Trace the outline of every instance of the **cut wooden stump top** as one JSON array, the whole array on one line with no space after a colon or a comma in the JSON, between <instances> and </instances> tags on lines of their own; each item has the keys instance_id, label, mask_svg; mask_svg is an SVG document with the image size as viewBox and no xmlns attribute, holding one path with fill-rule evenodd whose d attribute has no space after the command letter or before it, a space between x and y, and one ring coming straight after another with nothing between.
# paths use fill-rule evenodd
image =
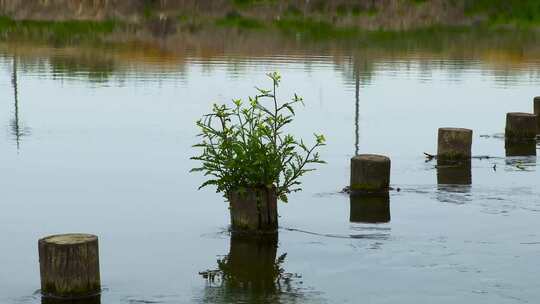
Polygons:
<instances>
[{"instance_id":1,"label":"cut wooden stump top","mask_svg":"<svg viewBox=\"0 0 540 304\"><path fill-rule=\"evenodd\" d=\"M353 160L371 161L376 162L386 162L390 160L388 157L382 155L370 154L361 154L353 157Z\"/></svg>"},{"instance_id":2,"label":"cut wooden stump top","mask_svg":"<svg viewBox=\"0 0 540 304\"><path fill-rule=\"evenodd\" d=\"M97 241L97 236L89 234L75 233L70 234L66 234L54 235L43 238L40 241L50 244L59 245L73 245Z\"/></svg>"},{"instance_id":3,"label":"cut wooden stump top","mask_svg":"<svg viewBox=\"0 0 540 304\"><path fill-rule=\"evenodd\" d=\"M472 132L472 130L471 129L463 128L446 127L442 127L444 128L440 128L438 129L442 131L457 132Z\"/></svg>"},{"instance_id":4,"label":"cut wooden stump top","mask_svg":"<svg viewBox=\"0 0 540 304\"><path fill-rule=\"evenodd\" d=\"M531 113L517 112L511 112L506 114L508 115L506 116L515 117L533 118L536 118L536 115Z\"/></svg>"}]
</instances>

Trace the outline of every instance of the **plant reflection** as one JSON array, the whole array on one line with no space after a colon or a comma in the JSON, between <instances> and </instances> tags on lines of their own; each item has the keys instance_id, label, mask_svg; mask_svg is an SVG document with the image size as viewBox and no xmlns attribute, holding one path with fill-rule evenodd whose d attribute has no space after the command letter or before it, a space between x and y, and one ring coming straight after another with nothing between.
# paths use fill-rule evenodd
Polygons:
<instances>
[{"instance_id":1,"label":"plant reflection","mask_svg":"<svg viewBox=\"0 0 540 304\"><path fill-rule=\"evenodd\" d=\"M289 303L304 302L307 295L301 287L301 275L288 273L283 268L287 253L277 255L278 241L278 234L252 236L244 234L232 234L231 238L229 255L217 260L217 269L200 272L200 274L207 282L202 299L202 303Z\"/></svg>"}]
</instances>

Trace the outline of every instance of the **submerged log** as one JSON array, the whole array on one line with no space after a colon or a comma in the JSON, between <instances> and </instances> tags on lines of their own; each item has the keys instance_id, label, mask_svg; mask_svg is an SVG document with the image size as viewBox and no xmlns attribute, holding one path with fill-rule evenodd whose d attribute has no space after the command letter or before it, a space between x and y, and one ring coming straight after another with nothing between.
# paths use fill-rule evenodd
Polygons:
<instances>
[{"instance_id":1,"label":"submerged log","mask_svg":"<svg viewBox=\"0 0 540 304\"><path fill-rule=\"evenodd\" d=\"M352 194L367 193L388 192L390 180L391 160L386 156L370 154L364 154L353 157L351 160L350 189Z\"/></svg>"},{"instance_id":2,"label":"submerged log","mask_svg":"<svg viewBox=\"0 0 540 304\"><path fill-rule=\"evenodd\" d=\"M535 114L514 112L512 113L507 113L506 122L505 136L507 141L518 141L534 139L536 138L537 130L537 118Z\"/></svg>"},{"instance_id":3,"label":"submerged log","mask_svg":"<svg viewBox=\"0 0 540 304\"><path fill-rule=\"evenodd\" d=\"M94 235L84 234L64 234L50 236L40 239L38 243L41 283L41 291L43 295L58 298L87 298L95 296L99 294L101 289L100 283L98 238Z\"/></svg>"},{"instance_id":4,"label":"submerged log","mask_svg":"<svg viewBox=\"0 0 540 304\"><path fill-rule=\"evenodd\" d=\"M469 129L459 128L438 128L438 145L437 158L446 160L467 159L471 159L471 153L472 139L473 131Z\"/></svg>"},{"instance_id":5,"label":"submerged log","mask_svg":"<svg viewBox=\"0 0 540 304\"><path fill-rule=\"evenodd\" d=\"M238 231L265 232L275 232L278 227L277 197L275 188L259 187L261 188L247 188L243 191L234 191L229 196L231 221L232 231Z\"/></svg>"}]
</instances>

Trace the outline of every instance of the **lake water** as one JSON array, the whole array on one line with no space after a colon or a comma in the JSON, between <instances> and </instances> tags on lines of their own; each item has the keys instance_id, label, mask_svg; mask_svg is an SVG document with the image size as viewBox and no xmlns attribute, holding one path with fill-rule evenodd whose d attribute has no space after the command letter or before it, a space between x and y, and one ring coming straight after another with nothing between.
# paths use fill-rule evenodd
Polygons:
<instances>
[{"instance_id":1,"label":"lake water","mask_svg":"<svg viewBox=\"0 0 540 304\"><path fill-rule=\"evenodd\" d=\"M540 94L540 50L518 45L509 50L490 45L471 51L467 44L455 45L452 52L440 52L415 46L399 50L316 46L275 47L269 52L238 48L167 49L167 45L149 46L56 47L27 43L4 43L0 45L0 239L0 303L40 303L37 240L46 235L71 232L93 233L99 235L102 282L105 288L101 303L537 303L540 299L540 174L536 157L506 158L503 134L506 112L532 112L533 97ZM304 179L303 192L292 195L288 204L279 204L280 222L279 240L263 244L230 237L227 231L229 222L227 203L211 189L196 191L204 177L187 172L196 164L188 158L196 153L190 146L196 142L195 121L215 103L255 94L254 86L270 86L265 73L278 70L284 79L279 95L287 99L295 92L304 97L307 105L299 109L291 132L310 139L314 131L324 133L328 142L321 155L329 163ZM389 207L365 211L340 190L349 183L349 159L356 153L379 153L392 157L392 186L401 190L390 192ZM490 155L490 159L472 159L472 185L438 185L436 162L426 162L422 152L436 153L437 128L446 126L473 128L473 155ZM207 280L199 273L225 266L231 279ZM268 273L280 267L278 282Z\"/></svg>"}]
</instances>

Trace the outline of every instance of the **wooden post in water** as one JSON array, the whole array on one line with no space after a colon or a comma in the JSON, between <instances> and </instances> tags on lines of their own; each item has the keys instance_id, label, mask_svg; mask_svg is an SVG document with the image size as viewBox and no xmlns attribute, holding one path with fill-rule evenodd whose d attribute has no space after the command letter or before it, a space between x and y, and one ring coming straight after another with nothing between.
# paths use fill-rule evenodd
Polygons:
<instances>
[{"instance_id":1,"label":"wooden post in water","mask_svg":"<svg viewBox=\"0 0 540 304\"><path fill-rule=\"evenodd\" d=\"M438 145L437 158L440 160L448 160L471 159L471 153L472 139L473 131L469 129L459 128L438 128Z\"/></svg>"},{"instance_id":2,"label":"wooden post in water","mask_svg":"<svg viewBox=\"0 0 540 304\"><path fill-rule=\"evenodd\" d=\"M372 193L383 193L389 191L391 160L386 156L370 154L355 155L351 160L350 188L351 194Z\"/></svg>"},{"instance_id":3,"label":"wooden post in water","mask_svg":"<svg viewBox=\"0 0 540 304\"><path fill-rule=\"evenodd\" d=\"M252 232L273 233L277 231L278 225L277 197L275 188L259 187L261 188L248 188L241 192L237 191L230 193L229 197L231 221L232 230L238 232L242 231L247 232Z\"/></svg>"},{"instance_id":4,"label":"wooden post in water","mask_svg":"<svg viewBox=\"0 0 540 304\"><path fill-rule=\"evenodd\" d=\"M514 112L512 113L507 113L506 119L506 123L505 136L507 141L519 141L535 139L537 132L537 118L535 114Z\"/></svg>"},{"instance_id":5,"label":"wooden post in water","mask_svg":"<svg viewBox=\"0 0 540 304\"><path fill-rule=\"evenodd\" d=\"M100 284L99 258L98 241L97 236L88 234L64 234L50 236L40 239L38 243L41 283L41 291L44 297L67 298L82 298L95 296L99 295L101 289Z\"/></svg>"},{"instance_id":6,"label":"wooden post in water","mask_svg":"<svg viewBox=\"0 0 540 304\"><path fill-rule=\"evenodd\" d=\"M534 113L537 117L537 135L540 135L540 96L534 98Z\"/></svg>"}]
</instances>

